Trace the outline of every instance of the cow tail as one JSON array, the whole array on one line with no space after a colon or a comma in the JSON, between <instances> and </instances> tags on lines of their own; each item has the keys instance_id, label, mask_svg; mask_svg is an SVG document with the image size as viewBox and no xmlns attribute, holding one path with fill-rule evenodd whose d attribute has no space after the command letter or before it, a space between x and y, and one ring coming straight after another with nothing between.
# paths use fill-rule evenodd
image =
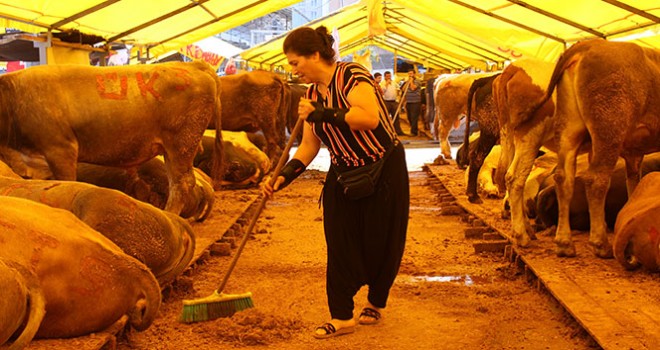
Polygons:
<instances>
[{"instance_id":1,"label":"cow tail","mask_svg":"<svg viewBox=\"0 0 660 350\"><path fill-rule=\"evenodd\" d=\"M619 232L620 233L622 232L627 234L616 234L612 243L614 256L619 263L627 270L634 270L640 267L640 262L632 256L632 252L629 248L631 247L630 242L632 238L632 235L636 233L635 230L629 229L625 230L625 226L624 229Z\"/></svg>"},{"instance_id":2,"label":"cow tail","mask_svg":"<svg viewBox=\"0 0 660 350\"><path fill-rule=\"evenodd\" d=\"M142 263L135 259L134 262L137 271L138 279L135 283L139 285L140 294L134 305L133 309L127 313L130 325L137 331L141 331L145 330L151 325L158 315L162 300L160 285L158 281L151 271Z\"/></svg>"},{"instance_id":3,"label":"cow tail","mask_svg":"<svg viewBox=\"0 0 660 350\"><path fill-rule=\"evenodd\" d=\"M27 315L27 319L23 320L26 324L19 336L9 345L8 350L19 350L25 348L35 336L45 315L46 300L38 279L35 274L21 265L6 261L6 264L10 267L18 271L23 278L27 288L29 300L29 311Z\"/></svg>"},{"instance_id":4,"label":"cow tail","mask_svg":"<svg viewBox=\"0 0 660 350\"><path fill-rule=\"evenodd\" d=\"M589 49L589 45L585 45L585 41L572 46L563 53L557 61L544 96L531 106L524 114L525 118L524 120L529 120L552 96L556 87L559 83L565 71L577 62L578 58L575 56L586 51Z\"/></svg>"},{"instance_id":5,"label":"cow tail","mask_svg":"<svg viewBox=\"0 0 660 350\"><path fill-rule=\"evenodd\" d=\"M215 190L219 190L224 176L224 147L222 137L222 126L221 122L222 110L221 100L222 90L222 86L219 77L213 75L216 83L216 100L214 112L215 123L216 129L214 147L212 159L211 170L212 185Z\"/></svg>"},{"instance_id":6,"label":"cow tail","mask_svg":"<svg viewBox=\"0 0 660 350\"><path fill-rule=\"evenodd\" d=\"M462 165L460 164L466 165L468 164L469 154L469 147L470 125L472 109L472 105L473 97L478 89L483 87L490 81L491 77L487 77L485 78L481 78L474 80L470 87L468 94L467 105L467 109L465 125L465 130L463 147L464 151L461 158L466 158L464 159L457 159L457 164Z\"/></svg>"}]
</instances>

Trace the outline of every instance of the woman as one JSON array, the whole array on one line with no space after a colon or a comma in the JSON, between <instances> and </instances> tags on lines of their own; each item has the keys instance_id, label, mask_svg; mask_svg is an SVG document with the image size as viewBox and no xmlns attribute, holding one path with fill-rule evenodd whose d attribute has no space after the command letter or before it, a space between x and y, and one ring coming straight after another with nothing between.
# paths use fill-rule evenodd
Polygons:
<instances>
[{"instance_id":1,"label":"woman","mask_svg":"<svg viewBox=\"0 0 660 350\"><path fill-rule=\"evenodd\" d=\"M368 71L357 63L337 62L332 46L333 39L324 26L315 29L304 27L292 31L285 39L283 49L294 72L304 83L312 83L299 105L299 118L305 120L302 140L294 156L285 166L272 187L268 183L264 187L264 195L269 196L275 191L283 188L303 172L319 151L322 141L327 147L331 156L331 165L323 190L324 226L327 249L326 289L331 320L316 328L314 337L325 338L353 332L356 324L353 315L353 297L364 284L369 288L366 306L361 311L358 322L365 325L375 324L380 320L387 301L390 289L398 272L405 244L409 206L409 187L404 150L388 117L384 101ZM338 176L348 177L347 171L359 169L374 172L380 165L381 171L372 193L371 188L358 190L363 198L350 199L352 188L338 183Z\"/></svg>"}]
</instances>

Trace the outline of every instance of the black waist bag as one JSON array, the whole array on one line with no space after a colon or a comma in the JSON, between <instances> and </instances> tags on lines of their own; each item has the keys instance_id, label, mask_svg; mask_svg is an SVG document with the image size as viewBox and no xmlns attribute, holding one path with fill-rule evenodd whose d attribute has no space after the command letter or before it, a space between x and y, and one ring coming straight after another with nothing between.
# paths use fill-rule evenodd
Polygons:
<instances>
[{"instance_id":1,"label":"black waist bag","mask_svg":"<svg viewBox=\"0 0 660 350\"><path fill-rule=\"evenodd\" d=\"M382 158L375 162L368 165L362 166L352 170L341 172L337 171L337 182L342 186L344 195L349 199L356 200L364 198L371 195L375 192L378 181L382 172L383 167L389 155L392 153L398 142L396 142L387 150Z\"/></svg>"}]
</instances>

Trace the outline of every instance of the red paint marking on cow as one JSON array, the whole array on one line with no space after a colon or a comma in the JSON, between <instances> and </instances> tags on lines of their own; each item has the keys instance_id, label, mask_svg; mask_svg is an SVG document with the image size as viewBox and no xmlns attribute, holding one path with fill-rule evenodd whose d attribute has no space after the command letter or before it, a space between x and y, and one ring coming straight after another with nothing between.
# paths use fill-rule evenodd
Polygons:
<instances>
[{"instance_id":1,"label":"red paint marking on cow","mask_svg":"<svg viewBox=\"0 0 660 350\"><path fill-rule=\"evenodd\" d=\"M75 288L75 291L81 295L92 296L98 293L96 292L102 289L108 276L112 276L114 274L111 267L98 258L91 256L86 256L81 259L80 264L79 275L85 282L83 287Z\"/></svg>"},{"instance_id":2,"label":"red paint marking on cow","mask_svg":"<svg viewBox=\"0 0 660 350\"><path fill-rule=\"evenodd\" d=\"M15 190L20 188L25 187L25 185L21 183L16 183L6 187L1 193L0 191L0 195L7 196Z\"/></svg>"},{"instance_id":3,"label":"red paint marking on cow","mask_svg":"<svg viewBox=\"0 0 660 350\"><path fill-rule=\"evenodd\" d=\"M178 72L174 75L179 78L183 81L182 85L176 85L175 89L180 90L185 90L191 85L191 81L190 74L187 70L179 68L173 68Z\"/></svg>"},{"instance_id":4,"label":"red paint marking on cow","mask_svg":"<svg viewBox=\"0 0 660 350\"><path fill-rule=\"evenodd\" d=\"M148 79L145 84L145 79L143 73L140 72L136 73L136 78L139 89L142 96L146 98L148 92L152 94L156 100L161 101L161 96L158 92L154 90L153 86L156 80L158 79L159 75L157 72L154 72Z\"/></svg>"},{"instance_id":5,"label":"red paint marking on cow","mask_svg":"<svg viewBox=\"0 0 660 350\"><path fill-rule=\"evenodd\" d=\"M101 98L118 100L127 99L127 94L128 84L126 76L118 77L116 73L108 73L110 74L100 75L96 75L97 85L97 90ZM117 84L117 79L119 83L119 92L106 92L106 82L108 81L111 83Z\"/></svg>"}]
</instances>

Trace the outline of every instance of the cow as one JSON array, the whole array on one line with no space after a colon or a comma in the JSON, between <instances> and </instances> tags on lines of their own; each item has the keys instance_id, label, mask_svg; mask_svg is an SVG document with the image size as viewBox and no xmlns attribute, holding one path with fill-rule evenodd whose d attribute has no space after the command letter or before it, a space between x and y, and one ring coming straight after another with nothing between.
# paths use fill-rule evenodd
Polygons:
<instances>
[{"instance_id":1,"label":"cow","mask_svg":"<svg viewBox=\"0 0 660 350\"><path fill-rule=\"evenodd\" d=\"M91 184L101 187L118 190L134 198L164 210L170 192L166 166L162 157L157 156L135 168L128 169L96 165L85 163L79 163L77 171L77 181ZM195 179L195 184L185 201L180 216L184 218L192 218L196 221L202 222L211 214L215 200L215 194L210 177L197 168L193 168ZM210 140L209 145L212 154L212 147L215 140ZM211 174L210 163L208 173Z\"/></svg>"},{"instance_id":2,"label":"cow","mask_svg":"<svg viewBox=\"0 0 660 350\"><path fill-rule=\"evenodd\" d=\"M588 154L582 154L577 157L576 164L576 174L570 206L569 218L571 230L584 231L589 231L590 227L589 214L589 209L585 191L584 173L589 165ZM609 187L605 200L605 221L609 229L614 229L618 213L628 200L625 164L623 160L619 159L612 173ZM537 221L547 227L557 225L558 211L558 206L554 176L547 176L539 188L535 203ZM642 176L651 172L660 171L660 153L654 153L644 157L640 170Z\"/></svg>"},{"instance_id":3,"label":"cow","mask_svg":"<svg viewBox=\"0 0 660 350\"><path fill-rule=\"evenodd\" d=\"M468 92L467 99L467 106L471 106L467 110L465 125L464 147L468 149L469 166L467 186L466 190L468 199L472 203L482 203L477 191L477 178L484 161L491 151L493 147L499 140L499 123L497 107L496 108L492 92L493 81L499 77L500 73L476 79L472 83ZM480 128L480 134L477 144L472 151L469 146L470 124L473 109ZM504 192L504 188L500 188L494 193ZM492 194L493 188L488 191ZM474 100L474 108L472 103Z\"/></svg>"},{"instance_id":4,"label":"cow","mask_svg":"<svg viewBox=\"0 0 660 350\"><path fill-rule=\"evenodd\" d=\"M45 315L45 298L36 275L28 269L14 262L0 258L0 289L3 293L0 299L0 348L11 350L19 350L25 348L36 334Z\"/></svg>"},{"instance_id":5,"label":"cow","mask_svg":"<svg viewBox=\"0 0 660 350\"><path fill-rule=\"evenodd\" d=\"M590 217L590 236L589 241L598 257L612 258L612 247L608 242L604 210L605 200L612 172L619 156L625 160L626 166L627 192L631 195L640 179L640 165L645 154L660 151L660 50L641 47L633 43L605 41L600 38L577 43L564 52L557 63L545 95L529 112L534 112L548 100L556 88L557 106L554 116L559 147L557 171L555 177L559 209L558 226L555 238L558 256L575 256L575 249L571 236L569 217L569 206L573 193L576 154L582 149L588 149L591 155L589 166L584 176L586 194Z\"/></svg>"},{"instance_id":6,"label":"cow","mask_svg":"<svg viewBox=\"0 0 660 350\"><path fill-rule=\"evenodd\" d=\"M250 134L243 132L235 132L223 130L224 154L224 173L222 185L227 188L244 188L256 185L261 181L270 168L271 164L268 156L251 141ZM206 151L206 144L214 141L215 130L207 130L203 138L204 152L196 156L194 163L197 168L205 172L209 170L209 165L208 160L213 154Z\"/></svg>"},{"instance_id":7,"label":"cow","mask_svg":"<svg viewBox=\"0 0 660 350\"><path fill-rule=\"evenodd\" d=\"M290 101L290 92L285 81L275 74L267 71L256 70L255 71L219 77L221 85L222 123L220 129L212 122L208 124L209 129L253 132L262 131L267 141L267 153L272 164L276 164L278 159L282 152L285 144L286 117Z\"/></svg>"},{"instance_id":8,"label":"cow","mask_svg":"<svg viewBox=\"0 0 660 350\"><path fill-rule=\"evenodd\" d=\"M0 144L21 151L30 151L44 156L55 179L72 181L76 179L77 162L120 167L135 167L162 153L165 157L170 191L165 209L176 214L181 212L185 198L195 183L192 166L203 132L211 119L220 121L219 79L207 63L200 62L171 62L153 65L102 67L71 65L39 66L0 76ZM222 158L215 157L213 181L219 184ZM222 154L220 138L215 145L217 154Z\"/></svg>"},{"instance_id":9,"label":"cow","mask_svg":"<svg viewBox=\"0 0 660 350\"><path fill-rule=\"evenodd\" d=\"M629 200L618 214L614 230L613 249L614 255L618 262L629 271L641 266L646 270L654 272L660 271L660 228L658 224L658 218L660 214L660 172L654 172L644 176L636 187Z\"/></svg>"},{"instance_id":10,"label":"cow","mask_svg":"<svg viewBox=\"0 0 660 350\"><path fill-rule=\"evenodd\" d=\"M147 267L136 259L126 254L114 243L82 222L70 212L25 199L0 196L0 259L13 261L34 272L37 277L46 301L46 312L35 338L67 338L85 335L106 329L127 315L129 324L137 331L145 330L154 322L161 304L161 292L158 282Z\"/></svg>"},{"instance_id":11,"label":"cow","mask_svg":"<svg viewBox=\"0 0 660 350\"><path fill-rule=\"evenodd\" d=\"M434 129L440 142L441 152L441 156L445 159L452 159L451 150L448 138L452 127L457 127L461 116L467 112L467 95L473 80L493 74L494 73L477 73L475 74L466 74L439 76L436 80L434 88L434 95L436 110L436 115L434 121Z\"/></svg>"},{"instance_id":12,"label":"cow","mask_svg":"<svg viewBox=\"0 0 660 350\"><path fill-rule=\"evenodd\" d=\"M533 113L529 115L529 110L546 93L545 89L550 79L554 65L549 62L529 58L517 60L506 67L493 83L493 96L497 106L500 129L501 156L495 175L495 181L501 188L505 182L511 216L511 227L514 243L522 248L529 245L533 231L524 209L524 187L540 148L544 146L551 151L556 151L557 147L554 143L554 122L551 117L555 111L553 99L549 98Z\"/></svg>"},{"instance_id":13,"label":"cow","mask_svg":"<svg viewBox=\"0 0 660 350\"><path fill-rule=\"evenodd\" d=\"M26 199L69 211L91 228L102 234L118 246L127 254L137 259L150 269L161 285L169 284L188 266L193 257L195 246L195 237L191 227L186 221L178 216L134 199L118 191L98 187L85 183L50 180L28 180L0 177L0 195Z\"/></svg>"}]
</instances>

